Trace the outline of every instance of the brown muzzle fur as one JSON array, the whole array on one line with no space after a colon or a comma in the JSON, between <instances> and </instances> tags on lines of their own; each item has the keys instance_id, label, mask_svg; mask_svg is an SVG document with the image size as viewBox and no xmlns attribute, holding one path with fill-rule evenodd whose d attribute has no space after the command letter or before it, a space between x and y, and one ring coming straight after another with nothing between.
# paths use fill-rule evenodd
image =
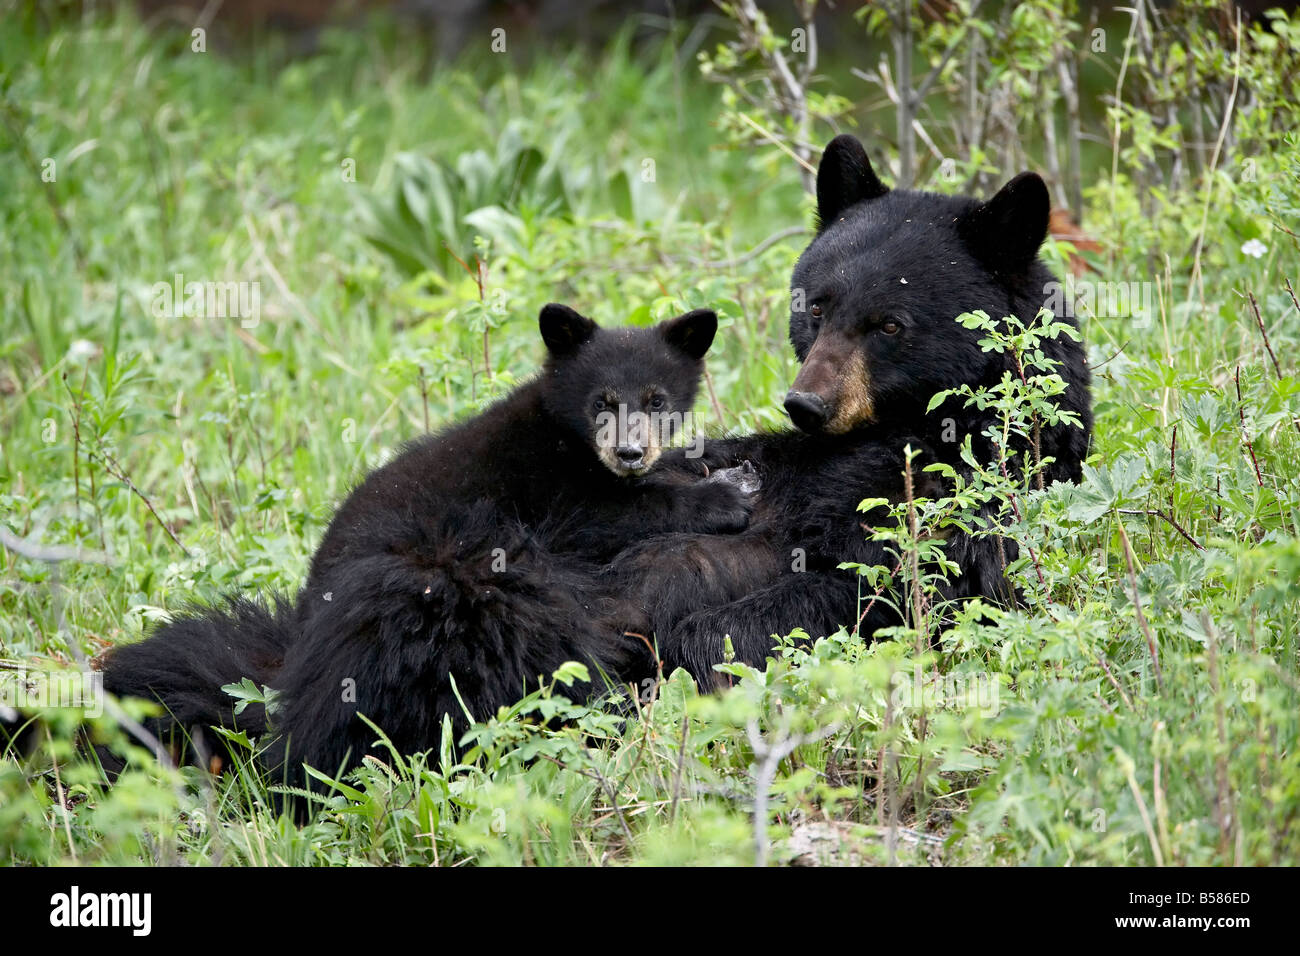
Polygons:
<instances>
[{"instance_id":1,"label":"brown muzzle fur","mask_svg":"<svg viewBox=\"0 0 1300 956\"><path fill-rule=\"evenodd\" d=\"M791 392L802 392L817 396L826 405L827 417L822 431L833 434L842 434L859 425L871 422L875 416L870 389L870 374L863 349L840 333L826 331L818 335L791 388Z\"/></svg>"}]
</instances>

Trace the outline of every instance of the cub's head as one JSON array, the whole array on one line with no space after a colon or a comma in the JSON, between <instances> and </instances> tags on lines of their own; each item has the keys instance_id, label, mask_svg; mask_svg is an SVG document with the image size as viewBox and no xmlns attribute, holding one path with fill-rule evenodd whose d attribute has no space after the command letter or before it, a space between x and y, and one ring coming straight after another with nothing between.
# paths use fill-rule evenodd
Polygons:
<instances>
[{"instance_id":1,"label":"cub's head","mask_svg":"<svg viewBox=\"0 0 1300 956\"><path fill-rule=\"evenodd\" d=\"M792 281L790 338L802 366L784 402L792 421L804 431L840 434L884 418L922 413L934 393L966 383L981 383L994 361L979 348L978 335L953 321L959 314L982 309L995 319L1012 313L1028 323L1036 315L1051 275L1037 260L1038 249L1047 234L1051 202L1044 182L1032 172L1015 177L987 202L909 190L890 190L877 177L859 140L844 134L833 140L822 155L817 177L818 233L797 262Z\"/></svg>"},{"instance_id":2,"label":"cub's head","mask_svg":"<svg viewBox=\"0 0 1300 956\"><path fill-rule=\"evenodd\" d=\"M716 334L717 316L710 310L695 310L650 328L601 329L592 320L563 305L549 304L542 309L538 322L548 353L543 374L544 401L547 412L590 446L603 465L622 478L644 475L655 465L665 447L681 427L694 402L704 367L703 358Z\"/></svg>"}]
</instances>

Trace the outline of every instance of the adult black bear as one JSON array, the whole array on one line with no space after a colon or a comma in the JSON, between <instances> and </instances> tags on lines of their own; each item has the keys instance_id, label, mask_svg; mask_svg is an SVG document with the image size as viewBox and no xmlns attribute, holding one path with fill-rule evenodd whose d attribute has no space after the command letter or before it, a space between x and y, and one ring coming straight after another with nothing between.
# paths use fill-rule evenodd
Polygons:
<instances>
[{"instance_id":1,"label":"adult black bear","mask_svg":"<svg viewBox=\"0 0 1300 956\"><path fill-rule=\"evenodd\" d=\"M817 234L798 260L793 276L789 336L802 365L784 404L800 431L710 442L701 461L712 468L754 462L763 487L748 530L730 538L671 535L634 546L616 560L609 574L614 589L629 596L628 627L653 630L667 665L685 666L701 683L710 683L729 634L738 659L760 665L773 648L772 635L800 627L817 636L860 620L858 578L838 563L889 564L883 548L866 540L856 506L865 497L901 498L902 447L909 443L923 455L914 468L939 459L961 470L960 444L970 433L976 453L990 460L983 433L989 415L952 398L927 414L930 397L947 388L993 386L1011 366L1009 356L982 350L978 334L953 321L959 314L982 309L995 320L1012 314L1028 324L1058 286L1036 254L1048 231L1049 197L1043 181L1032 172L1016 176L988 201L888 188L876 176L858 139L840 135L826 148L817 173ZM1045 479L1078 481L1091 429L1089 374L1081 344L1063 336L1042 346L1069 387L1058 402L1081 422L1043 428L1040 453L1053 459ZM1008 600L1010 594L994 541L954 534L946 550L962 571L951 584L950 596ZM867 633L898 620L884 603L875 602L860 626Z\"/></svg>"},{"instance_id":2,"label":"adult black bear","mask_svg":"<svg viewBox=\"0 0 1300 956\"><path fill-rule=\"evenodd\" d=\"M268 765L294 780L303 761L329 773L357 764L375 738L358 713L377 723L403 753L436 748L446 716L458 738L472 718L483 719L518 699L568 660L588 664L594 680L570 693L598 694L605 680L637 680L654 668L646 642L609 631L589 590L600 561L647 534L683 528L702 533L735 532L746 524L750 501L733 485L676 474L651 474L667 441L690 411L716 327L715 313L699 309L649 329L604 330L565 306L547 305L539 322L548 353L542 374L468 421L411 443L399 456L367 477L339 509L320 544L296 606L265 607L239 598L224 607L177 619L143 642L114 649L102 665L107 691L161 699L171 716L155 728L175 740L176 729L220 725L273 736ZM236 716L222 686L247 676L278 693L269 721L260 704Z\"/></svg>"}]
</instances>

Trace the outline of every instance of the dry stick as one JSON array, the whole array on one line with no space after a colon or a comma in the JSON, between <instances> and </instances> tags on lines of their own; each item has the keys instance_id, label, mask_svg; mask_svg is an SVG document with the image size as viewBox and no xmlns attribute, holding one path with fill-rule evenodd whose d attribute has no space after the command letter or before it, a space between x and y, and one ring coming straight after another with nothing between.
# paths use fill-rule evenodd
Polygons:
<instances>
[{"instance_id":1,"label":"dry stick","mask_svg":"<svg viewBox=\"0 0 1300 956\"><path fill-rule=\"evenodd\" d=\"M738 113L738 117L749 125L762 136L797 162L805 172L815 176L816 167L793 151L788 145L781 141L778 136L757 123L745 113Z\"/></svg>"},{"instance_id":2,"label":"dry stick","mask_svg":"<svg viewBox=\"0 0 1300 956\"><path fill-rule=\"evenodd\" d=\"M808 230L803 226L792 226L778 231L760 242L747 252L731 259L708 261L695 259L687 260L688 264L697 268L713 270L720 270L733 268L743 264L755 258L777 243L792 237L806 234ZM674 261L671 257L667 257L670 263Z\"/></svg>"},{"instance_id":3,"label":"dry stick","mask_svg":"<svg viewBox=\"0 0 1300 956\"><path fill-rule=\"evenodd\" d=\"M819 741L838 732L840 725L836 723L811 733L785 737L770 746L763 739L756 721L750 721L747 725L747 736L757 764L753 813L753 823L755 850L755 866L762 867L766 865L768 852L767 830L768 802L768 792L773 782L779 764L801 746Z\"/></svg>"},{"instance_id":4,"label":"dry stick","mask_svg":"<svg viewBox=\"0 0 1300 956\"><path fill-rule=\"evenodd\" d=\"M49 563L51 567L50 586L55 605L56 631L62 637L66 632L62 603L59 598L60 586L58 567L63 560L72 560L110 565L114 563L110 555L59 546L40 545L15 536L0 525L0 544L20 555ZM175 765L166 749L158 738L125 712L111 697L104 697L104 710L121 726L139 741L151 749L159 763L169 769L174 769ZM83 672L93 670L78 642L69 636L65 640L66 646Z\"/></svg>"},{"instance_id":5,"label":"dry stick","mask_svg":"<svg viewBox=\"0 0 1300 956\"><path fill-rule=\"evenodd\" d=\"M1033 434L1031 445L1035 461L1035 477L1038 490L1043 491L1045 487L1041 450L1041 419L1036 409L1033 413ZM1025 388L1029 388L1026 375L1018 349L1011 347L1010 352L1020 379Z\"/></svg>"},{"instance_id":6,"label":"dry stick","mask_svg":"<svg viewBox=\"0 0 1300 956\"><path fill-rule=\"evenodd\" d=\"M918 107L926 97L931 87L970 31L968 25L974 21L983 0L974 0L967 13L963 24L954 35L938 62L923 79L911 96L913 105Z\"/></svg>"},{"instance_id":7,"label":"dry stick","mask_svg":"<svg viewBox=\"0 0 1300 956\"><path fill-rule=\"evenodd\" d=\"M1257 301L1252 292L1248 290L1247 295L1259 330L1278 379L1283 378L1278 361L1273 349L1265 327ZM1289 278L1286 283L1288 290L1291 294L1293 301L1296 301L1295 293L1291 288ZM1293 418L1292 422L1297 431L1300 432L1300 421ZM1296 302L1297 309L1300 309L1300 302Z\"/></svg>"},{"instance_id":8,"label":"dry stick","mask_svg":"<svg viewBox=\"0 0 1300 956\"><path fill-rule=\"evenodd\" d=\"M1107 661L1102 655L1098 655L1097 659L1105 674L1130 710L1134 709L1132 701L1117 680L1111 670Z\"/></svg>"},{"instance_id":9,"label":"dry stick","mask_svg":"<svg viewBox=\"0 0 1300 956\"><path fill-rule=\"evenodd\" d=\"M681 786L685 757L685 750L687 742L688 724L688 717L684 715L682 719L679 743L679 753L674 775L673 794L670 810L670 822L674 822L681 793Z\"/></svg>"},{"instance_id":10,"label":"dry stick","mask_svg":"<svg viewBox=\"0 0 1300 956\"><path fill-rule=\"evenodd\" d=\"M1133 761L1129 758L1124 765L1124 772L1131 792L1134 798L1157 866L1164 866L1163 855L1147 808L1136 780Z\"/></svg>"},{"instance_id":11,"label":"dry stick","mask_svg":"<svg viewBox=\"0 0 1300 956\"><path fill-rule=\"evenodd\" d=\"M911 540L909 562L912 579L911 594L912 599L913 625L920 635L924 609L920 581L919 558L919 547L917 543L919 536L919 523L915 507L913 479L910 459L908 460L903 471L905 495L908 513L908 529Z\"/></svg>"},{"instance_id":12,"label":"dry stick","mask_svg":"<svg viewBox=\"0 0 1300 956\"><path fill-rule=\"evenodd\" d=\"M1143 13L1144 5L1138 4L1136 8L1125 8L1125 12L1132 13L1132 19L1129 31L1123 45L1123 53L1117 77L1114 96L1115 110L1115 120L1112 138L1112 160L1110 182L1112 196L1118 176L1118 160L1120 148L1123 94L1123 88L1128 69L1131 51ZM1113 267L1115 250L1113 244L1108 259L1108 264Z\"/></svg>"},{"instance_id":13,"label":"dry stick","mask_svg":"<svg viewBox=\"0 0 1300 956\"><path fill-rule=\"evenodd\" d=\"M67 794L62 783L57 756L52 756L52 760L59 810L64 824L64 828L69 850L74 864L78 863L78 856L72 834L67 802ZM47 746L53 751L53 739L47 724L44 728Z\"/></svg>"},{"instance_id":14,"label":"dry stick","mask_svg":"<svg viewBox=\"0 0 1300 956\"><path fill-rule=\"evenodd\" d=\"M1217 797L1215 811L1216 820L1220 828L1221 852L1226 852L1227 846L1231 844L1235 816L1232 805L1231 789L1228 778L1227 757L1228 745L1218 663L1217 645L1219 636L1207 613L1202 610L1200 620L1206 635L1206 647L1211 689L1214 699L1215 721L1219 747L1215 757Z\"/></svg>"},{"instance_id":15,"label":"dry stick","mask_svg":"<svg viewBox=\"0 0 1300 956\"><path fill-rule=\"evenodd\" d=\"M85 563L114 564L114 558L104 552L90 551L77 547L39 544L13 534L8 528L0 525L0 546L29 559L52 563L68 560Z\"/></svg>"},{"instance_id":16,"label":"dry stick","mask_svg":"<svg viewBox=\"0 0 1300 956\"><path fill-rule=\"evenodd\" d=\"M715 415L720 426L725 426L726 422L726 416L717 395L712 377L706 366L704 373L704 377L712 408Z\"/></svg>"},{"instance_id":17,"label":"dry stick","mask_svg":"<svg viewBox=\"0 0 1300 956\"><path fill-rule=\"evenodd\" d=\"M863 621L883 592L886 583L882 581L882 583L875 588L873 595L862 611L853 630L853 636L857 636ZM902 569L902 559L900 557L888 574L890 579Z\"/></svg>"},{"instance_id":18,"label":"dry stick","mask_svg":"<svg viewBox=\"0 0 1300 956\"><path fill-rule=\"evenodd\" d=\"M1157 831L1164 853L1172 859L1173 855L1170 842L1167 821L1168 812L1162 781L1162 767L1158 749L1153 752L1153 792ZM1163 728L1163 722L1158 722L1156 728Z\"/></svg>"},{"instance_id":19,"label":"dry stick","mask_svg":"<svg viewBox=\"0 0 1300 956\"><path fill-rule=\"evenodd\" d=\"M1292 287L1290 279L1286 278L1284 281L1288 292L1298 312L1300 312L1300 299L1298 299L1296 293Z\"/></svg>"},{"instance_id":20,"label":"dry stick","mask_svg":"<svg viewBox=\"0 0 1300 956\"><path fill-rule=\"evenodd\" d=\"M139 489L116 461L109 454L102 452L97 452L88 448L86 453L90 458L99 460L101 464L110 475L125 484L132 493L139 497L168 536L187 557L191 557L190 553L161 518L157 512L150 498Z\"/></svg>"},{"instance_id":21,"label":"dry stick","mask_svg":"<svg viewBox=\"0 0 1300 956\"><path fill-rule=\"evenodd\" d=\"M920 580L919 553L919 523L915 506L911 458L906 461L903 473L908 512L909 546L912 581L913 625L916 631L916 651L918 656L924 652L924 635L926 631L923 618L925 610ZM923 783L924 757L923 745L927 735L927 714L923 694L917 728L917 765L912 784L908 792L908 798L914 800Z\"/></svg>"},{"instance_id":22,"label":"dry stick","mask_svg":"<svg viewBox=\"0 0 1300 956\"><path fill-rule=\"evenodd\" d=\"M243 206L241 217L251 244L253 255L259 260L284 300L297 308L300 316L311 326L314 333L333 347L336 352L342 351L326 332L319 319L298 296L293 293L283 276L271 261L265 243L258 233L248 212L247 206ZM241 189L240 201L242 206L244 194Z\"/></svg>"},{"instance_id":23,"label":"dry stick","mask_svg":"<svg viewBox=\"0 0 1300 956\"><path fill-rule=\"evenodd\" d=\"M426 433L429 431L428 387L423 365L418 366L419 382L423 406L423 415L424 429Z\"/></svg>"},{"instance_id":24,"label":"dry stick","mask_svg":"<svg viewBox=\"0 0 1300 956\"><path fill-rule=\"evenodd\" d=\"M1121 514L1138 516L1142 515L1159 517L1169 523L1183 537L1199 550L1206 550L1203 546L1182 527L1172 516L1159 509L1150 510L1138 509L1116 509Z\"/></svg>"},{"instance_id":25,"label":"dry stick","mask_svg":"<svg viewBox=\"0 0 1300 956\"><path fill-rule=\"evenodd\" d=\"M80 497L79 452L81 443L79 426L80 416L80 404L72 393L67 380L67 372L61 374L62 381L72 400L71 414L74 433L73 460L74 472L74 505L76 517L80 522ZM85 378L82 387L84 392ZM89 365L87 363L87 373Z\"/></svg>"},{"instance_id":26,"label":"dry stick","mask_svg":"<svg viewBox=\"0 0 1300 956\"><path fill-rule=\"evenodd\" d=\"M1242 397L1239 378L1240 366L1236 366L1234 378L1239 406L1239 414L1243 437L1254 467L1258 486L1262 488L1264 484L1260 468L1247 427L1244 412L1244 403Z\"/></svg>"},{"instance_id":27,"label":"dry stick","mask_svg":"<svg viewBox=\"0 0 1300 956\"><path fill-rule=\"evenodd\" d=\"M893 716L892 695L887 695L886 708L886 719L883 727L884 733L879 761L881 776L877 789L878 808L880 797L880 783L883 782L887 824L886 837L887 859L890 866L896 865L896 858L898 819L897 771L898 765L897 755L888 745L888 734L892 730Z\"/></svg>"},{"instance_id":28,"label":"dry stick","mask_svg":"<svg viewBox=\"0 0 1300 956\"><path fill-rule=\"evenodd\" d=\"M1260 331L1266 349L1278 378L1282 378L1279 364L1270 342L1260 311L1257 301L1252 291L1248 290L1247 295L1258 327Z\"/></svg>"},{"instance_id":29,"label":"dry stick","mask_svg":"<svg viewBox=\"0 0 1300 956\"><path fill-rule=\"evenodd\" d=\"M1175 461L1175 455L1177 439L1177 423L1174 423L1172 431L1170 450L1170 475L1171 485L1169 502L1170 506L1170 514L1172 515L1174 511L1174 487L1176 482Z\"/></svg>"},{"instance_id":30,"label":"dry stick","mask_svg":"<svg viewBox=\"0 0 1300 956\"><path fill-rule=\"evenodd\" d=\"M542 758L554 764L561 769L572 772L597 782L609 800L615 817L618 821L629 844L633 841L633 836L624 816L623 809L619 804L615 793L608 779L595 768L589 770L577 767L572 767L551 755L541 754Z\"/></svg>"},{"instance_id":31,"label":"dry stick","mask_svg":"<svg viewBox=\"0 0 1300 956\"><path fill-rule=\"evenodd\" d=\"M912 84L912 51L911 0L898 0L898 11L894 21L893 42L897 79L897 134L899 153L899 186L910 189L913 185L915 154L915 143L912 125L916 105L911 96Z\"/></svg>"},{"instance_id":32,"label":"dry stick","mask_svg":"<svg viewBox=\"0 0 1300 956\"><path fill-rule=\"evenodd\" d=\"M1138 623L1145 637L1152 661L1158 690L1163 692L1162 674L1155 640L1142 608L1138 591L1132 549L1122 521L1118 525L1121 537L1128 576Z\"/></svg>"},{"instance_id":33,"label":"dry stick","mask_svg":"<svg viewBox=\"0 0 1300 956\"><path fill-rule=\"evenodd\" d=\"M1233 81L1216 144L1212 153L1207 178L1206 194L1200 228L1197 233L1192 274L1189 280L1187 303L1191 303L1193 295L1198 286L1201 290L1202 308L1204 304L1203 284L1201 269L1201 259L1207 226L1209 210L1215 191L1214 175L1232 116L1238 89L1240 70L1241 36L1241 17L1238 9L1236 23L1236 46L1234 56Z\"/></svg>"},{"instance_id":34,"label":"dry stick","mask_svg":"<svg viewBox=\"0 0 1300 956\"><path fill-rule=\"evenodd\" d=\"M475 254L475 267L472 271L469 266L452 248L445 239L443 245L448 252L474 280L476 284L480 303L485 302L485 289L487 273L486 264ZM487 380L492 381L492 375L489 348L489 335L490 329L485 320L484 326L483 343L484 373Z\"/></svg>"},{"instance_id":35,"label":"dry stick","mask_svg":"<svg viewBox=\"0 0 1300 956\"><path fill-rule=\"evenodd\" d=\"M806 89L807 82L815 68L817 47L815 37L815 23L811 15L813 10L809 7L801 10L801 18L809 43L807 59L800 71L800 81L796 79L779 47L769 48L760 41L754 44L760 57L779 78L784 89L784 95L777 95L784 112L793 125L795 142L799 152L788 151L803 167L801 174L805 191L812 193L815 179L815 172L810 162L814 150L808 145L810 118ZM753 37L758 38L757 22L763 16L754 0L741 0L733 6L734 13ZM769 81L766 85L775 93ZM742 112L741 119L749 119Z\"/></svg>"},{"instance_id":36,"label":"dry stick","mask_svg":"<svg viewBox=\"0 0 1300 956\"><path fill-rule=\"evenodd\" d=\"M1049 591L1039 559L1034 548L1026 543L1042 592L1044 601L1049 607L1052 603ZM1018 497L1013 491L1008 491L1008 498L1017 522L1023 521L1018 501ZM1006 464L1006 457L1003 448L999 446L999 465L1002 476L1010 485L1011 481ZM1049 616L1056 622L1055 615L1049 611Z\"/></svg>"},{"instance_id":37,"label":"dry stick","mask_svg":"<svg viewBox=\"0 0 1300 956\"><path fill-rule=\"evenodd\" d=\"M1067 64L1065 57L1057 59L1059 77L1066 105L1067 123L1066 131L1068 147L1069 176L1068 191L1069 205L1076 223L1083 225L1082 173L1080 140L1081 136L1080 111L1077 84L1077 61Z\"/></svg>"}]
</instances>

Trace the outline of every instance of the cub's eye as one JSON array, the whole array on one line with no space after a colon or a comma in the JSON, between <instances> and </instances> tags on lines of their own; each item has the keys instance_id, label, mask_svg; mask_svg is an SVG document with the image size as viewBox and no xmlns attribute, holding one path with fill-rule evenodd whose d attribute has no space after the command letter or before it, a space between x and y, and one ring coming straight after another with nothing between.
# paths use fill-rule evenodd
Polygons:
<instances>
[{"instance_id":1,"label":"cub's eye","mask_svg":"<svg viewBox=\"0 0 1300 956\"><path fill-rule=\"evenodd\" d=\"M663 396L655 395L649 402L649 408L656 411L661 410L665 407L666 402Z\"/></svg>"},{"instance_id":2,"label":"cub's eye","mask_svg":"<svg viewBox=\"0 0 1300 956\"><path fill-rule=\"evenodd\" d=\"M896 335L901 329L900 324L891 320L892 321L887 321L881 325L881 331L888 335Z\"/></svg>"},{"instance_id":3,"label":"cub's eye","mask_svg":"<svg viewBox=\"0 0 1300 956\"><path fill-rule=\"evenodd\" d=\"M810 312L813 317L822 317L822 307L815 304L811 306Z\"/></svg>"},{"instance_id":4,"label":"cub's eye","mask_svg":"<svg viewBox=\"0 0 1300 956\"><path fill-rule=\"evenodd\" d=\"M597 412L606 410L608 406L606 401L602 398L600 398L595 400L593 407Z\"/></svg>"}]
</instances>

